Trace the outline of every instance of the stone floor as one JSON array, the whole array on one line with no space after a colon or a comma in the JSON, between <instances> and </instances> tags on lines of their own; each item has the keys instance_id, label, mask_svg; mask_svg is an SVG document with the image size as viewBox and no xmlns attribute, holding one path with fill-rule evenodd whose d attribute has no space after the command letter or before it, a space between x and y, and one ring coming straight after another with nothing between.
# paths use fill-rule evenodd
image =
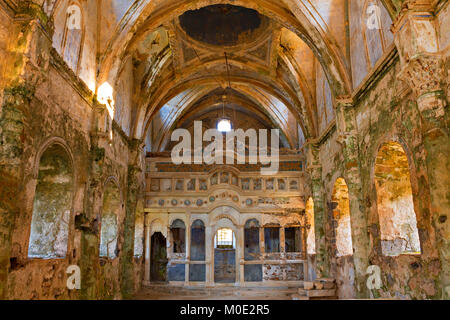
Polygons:
<instances>
[{"instance_id":1,"label":"stone floor","mask_svg":"<svg viewBox=\"0 0 450 320\"><path fill-rule=\"evenodd\" d=\"M144 286L138 294L133 298L136 300L292 300L292 295L298 292L298 288L279 287L261 288L242 288L232 287L210 288L186 287L179 287L162 284L158 285Z\"/></svg>"}]
</instances>

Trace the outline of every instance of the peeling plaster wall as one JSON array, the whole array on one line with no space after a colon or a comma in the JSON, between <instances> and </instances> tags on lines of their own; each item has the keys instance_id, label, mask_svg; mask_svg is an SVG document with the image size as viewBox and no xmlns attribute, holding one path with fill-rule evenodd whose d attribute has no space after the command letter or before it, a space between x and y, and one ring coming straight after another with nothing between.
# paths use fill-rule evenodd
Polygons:
<instances>
[{"instance_id":1,"label":"peeling plaster wall","mask_svg":"<svg viewBox=\"0 0 450 320\"><path fill-rule=\"evenodd\" d=\"M423 142L421 136L421 122L419 112L413 97L405 96L400 102L395 96L401 83L396 79L400 66L397 61L377 84L375 88L362 98L357 107L357 124L359 133L360 149L363 156L361 163L363 182L363 193L367 195L368 218L371 240L370 264L380 265L382 271L383 287L379 290L371 293L375 296L416 298L420 299L434 297L438 292L435 284L441 267L438 258L435 243L434 232L429 215L429 197L426 190L428 186ZM417 216L417 222L423 255L401 255L397 257L387 257L382 255L380 241L380 230L373 168L379 146L389 140L399 141L405 149L409 162L415 212ZM443 177L449 173L442 172Z\"/></svg>"},{"instance_id":2,"label":"peeling plaster wall","mask_svg":"<svg viewBox=\"0 0 450 320\"><path fill-rule=\"evenodd\" d=\"M99 139L98 145L91 135L93 129L94 103L87 87L77 80L62 60L51 52L51 44L42 30L35 28L30 40L28 59L23 65L25 76L21 85L6 88L4 92L6 98L2 103L0 115L1 139L6 142L0 149L2 188L10 188L13 195L11 204L5 212L1 209L3 218L11 220L8 228L12 228L9 253L2 255L0 260L7 263L7 280L2 276L0 283L0 291L6 299L76 299L82 296L86 298L121 298L123 289L127 258L123 255L133 249L133 241L128 240L125 226L125 202L130 189L129 180L130 171L128 155L131 149L131 142L116 124L112 129L111 141ZM53 140L65 146L72 161L75 179L72 205L69 214L69 222L67 253L62 259L28 259L28 246L37 179L37 158ZM99 234L95 228L100 212L97 199L101 199L101 188L97 187L111 177L116 177L123 195L119 220L118 258L103 264L98 258ZM69 291L66 286L67 277L66 270L69 265L79 265L82 269L82 291ZM133 277L130 282L133 289L140 286L133 281L141 277L141 266L129 256ZM90 266L87 273L83 271L87 262ZM79 217L87 218L88 222L79 222ZM4 164L8 164L9 174L4 171Z\"/></svg>"}]
</instances>

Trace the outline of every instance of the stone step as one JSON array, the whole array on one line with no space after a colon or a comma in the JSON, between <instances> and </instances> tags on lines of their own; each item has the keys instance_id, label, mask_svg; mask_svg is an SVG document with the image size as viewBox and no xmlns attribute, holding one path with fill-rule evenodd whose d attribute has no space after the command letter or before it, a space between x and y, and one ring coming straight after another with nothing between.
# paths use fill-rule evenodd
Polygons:
<instances>
[{"instance_id":1,"label":"stone step","mask_svg":"<svg viewBox=\"0 0 450 320\"><path fill-rule=\"evenodd\" d=\"M321 297L319 298L330 297L335 297L336 295L336 289L315 289L313 290L307 290L307 296L310 298L316 298Z\"/></svg>"},{"instance_id":2,"label":"stone step","mask_svg":"<svg viewBox=\"0 0 450 320\"><path fill-rule=\"evenodd\" d=\"M198 297L218 296L217 295L229 297L240 297L244 298L249 297L255 297L279 299L290 299L290 295L297 293L298 289L297 287L254 287L250 288L234 287L218 287L214 288L194 287L187 287L159 284L155 284L151 285L146 285L142 287L143 291L164 296L175 296Z\"/></svg>"},{"instance_id":3,"label":"stone step","mask_svg":"<svg viewBox=\"0 0 450 320\"><path fill-rule=\"evenodd\" d=\"M309 300L309 297L298 294L293 294L292 296L291 294L292 300Z\"/></svg>"}]
</instances>

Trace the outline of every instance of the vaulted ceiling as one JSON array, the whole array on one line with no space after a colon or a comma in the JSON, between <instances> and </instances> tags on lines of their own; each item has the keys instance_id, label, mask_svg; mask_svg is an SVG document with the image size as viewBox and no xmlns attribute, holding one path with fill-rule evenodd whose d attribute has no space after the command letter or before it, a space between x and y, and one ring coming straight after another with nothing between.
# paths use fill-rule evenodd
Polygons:
<instances>
[{"instance_id":1,"label":"vaulted ceiling","mask_svg":"<svg viewBox=\"0 0 450 320\"><path fill-rule=\"evenodd\" d=\"M97 88L106 81L116 89L126 69L130 71L133 84L130 94L130 136L145 139L149 131L159 132L150 138L154 151L163 151L173 129L184 125L196 116L200 117L223 104L229 112L255 115L261 125L265 127L279 128L282 132L284 146L293 149L298 148L302 139L314 138L320 135L317 101L317 85L316 68L321 68L332 97L349 96L353 90L347 18L348 0L203 0L197 1L179 0L101 1L101 18L97 57ZM400 9L401 1L383 0L386 10L392 18ZM47 2L49 12L54 11L58 4L56 0Z\"/></svg>"}]
</instances>

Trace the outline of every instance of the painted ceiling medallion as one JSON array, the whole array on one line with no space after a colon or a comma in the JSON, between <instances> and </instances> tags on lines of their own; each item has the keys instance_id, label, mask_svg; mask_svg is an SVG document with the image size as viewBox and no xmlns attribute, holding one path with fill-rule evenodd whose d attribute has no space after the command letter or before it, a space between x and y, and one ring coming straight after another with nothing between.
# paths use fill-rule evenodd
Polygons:
<instances>
[{"instance_id":1,"label":"painted ceiling medallion","mask_svg":"<svg viewBox=\"0 0 450 320\"><path fill-rule=\"evenodd\" d=\"M191 205L191 201L189 200L185 200L184 203L186 206L190 206Z\"/></svg>"}]
</instances>

